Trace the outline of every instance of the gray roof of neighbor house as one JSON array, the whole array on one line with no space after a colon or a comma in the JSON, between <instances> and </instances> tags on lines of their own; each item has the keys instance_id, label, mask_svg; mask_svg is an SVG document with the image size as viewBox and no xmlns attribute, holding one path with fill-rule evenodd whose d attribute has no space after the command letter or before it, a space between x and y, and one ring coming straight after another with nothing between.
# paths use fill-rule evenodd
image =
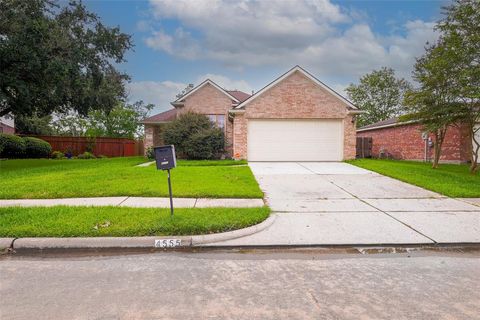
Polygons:
<instances>
[{"instance_id":1,"label":"gray roof of neighbor house","mask_svg":"<svg viewBox=\"0 0 480 320\"><path fill-rule=\"evenodd\" d=\"M171 109L164 112L154 115L143 120L142 123L161 123L173 121L176 117L177 111L176 109Z\"/></svg>"},{"instance_id":2,"label":"gray roof of neighbor house","mask_svg":"<svg viewBox=\"0 0 480 320\"><path fill-rule=\"evenodd\" d=\"M381 127L394 125L398 123L398 117L394 117L386 120L381 121L371 124L358 128L357 131L360 130L375 129Z\"/></svg>"}]
</instances>

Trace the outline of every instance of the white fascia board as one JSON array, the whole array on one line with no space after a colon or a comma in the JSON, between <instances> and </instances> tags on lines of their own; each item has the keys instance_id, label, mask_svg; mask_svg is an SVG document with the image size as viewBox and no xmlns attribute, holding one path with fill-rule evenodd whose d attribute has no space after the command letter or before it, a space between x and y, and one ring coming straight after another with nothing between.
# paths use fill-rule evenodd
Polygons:
<instances>
[{"instance_id":1,"label":"white fascia board","mask_svg":"<svg viewBox=\"0 0 480 320\"><path fill-rule=\"evenodd\" d=\"M210 79L207 79L201 83L183 96L172 102L170 103L174 106L178 105L177 106L182 104L181 100L182 101L195 92L207 84L211 85L220 91L238 104L240 101L227 92Z\"/></svg>"},{"instance_id":2,"label":"white fascia board","mask_svg":"<svg viewBox=\"0 0 480 320\"><path fill-rule=\"evenodd\" d=\"M302 68L297 65L281 76L266 86L249 98L237 106L236 109L242 108L243 107L254 100L268 90L279 83L292 74L297 71L301 73L318 85L336 97L344 103L349 107L355 110L359 110L355 105L329 87Z\"/></svg>"}]
</instances>

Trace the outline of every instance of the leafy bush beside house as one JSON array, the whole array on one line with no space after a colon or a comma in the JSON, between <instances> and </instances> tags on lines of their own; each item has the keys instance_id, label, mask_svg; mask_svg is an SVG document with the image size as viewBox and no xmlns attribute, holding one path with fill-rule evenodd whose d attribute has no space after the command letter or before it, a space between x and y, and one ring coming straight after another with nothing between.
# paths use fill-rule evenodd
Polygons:
<instances>
[{"instance_id":1,"label":"leafy bush beside house","mask_svg":"<svg viewBox=\"0 0 480 320\"><path fill-rule=\"evenodd\" d=\"M201 160L202 159L214 159L219 157L224 148L224 135L223 130L217 127L207 116L195 113L189 112L180 116L166 126L163 136L165 144L174 144L177 155L181 158Z\"/></svg>"},{"instance_id":2,"label":"leafy bush beside house","mask_svg":"<svg viewBox=\"0 0 480 320\"><path fill-rule=\"evenodd\" d=\"M185 150L184 151L188 158L193 160L212 159L218 157L218 155L223 149L225 141L224 140L224 135L222 130L218 128L213 128L211 129L203 130L191 135L184 145Z\"/></svg>"}]
</instances>

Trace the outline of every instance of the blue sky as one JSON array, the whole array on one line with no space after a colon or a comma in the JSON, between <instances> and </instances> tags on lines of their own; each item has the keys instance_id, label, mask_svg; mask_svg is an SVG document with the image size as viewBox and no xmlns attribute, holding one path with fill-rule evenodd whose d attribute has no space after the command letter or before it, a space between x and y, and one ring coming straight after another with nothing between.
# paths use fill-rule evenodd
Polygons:
<instances>
[{"instance_id":1,"label":"blue sky","mask_svg":"<svg viewBox=\"0 0 480 320\"><path fill-rule=\"evenodd\" d=\"M322 0L242 1L220 0L110 1L91 0L84 2L90 10L98 14L107 25L120 27L122 31L132 35L135 47L127 56L127 62L118 67L131 75L132 81L129 85L130 98L156 104L155 112L170 109L169 101L189 83L197 84L208 77L227 89L258 90L295 65L301 65L331 87L341 92L350 82L356 82L361 75L374 69L386 66L394 68L399 76L409 78L416 55L421 55L426 41L434 41L437 35L433 30L433 25L441 16L441 7L448 1L370 1L352 0L346 1Z\"/></svg>"}]
</instances>

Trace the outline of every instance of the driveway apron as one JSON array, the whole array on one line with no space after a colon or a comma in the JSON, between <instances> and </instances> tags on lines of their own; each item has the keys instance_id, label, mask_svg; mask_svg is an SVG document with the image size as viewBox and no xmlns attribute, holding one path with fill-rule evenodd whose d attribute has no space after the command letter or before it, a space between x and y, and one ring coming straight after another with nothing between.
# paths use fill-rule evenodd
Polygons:
<instances>
[{"instance_id":1,"label":"driveway apron","mask_svg":"<svg viewBox=\"0 0 480 320\"><path fill-rule=\"evenodd\" d=\"M480 207L463 201L447 198L441 195L346 163L332 162L256 162L248 164L265 194L265 200L277 217L273 225L259 233L249 236L214 244L229 246L254 245L258 246L279 245L357 245L416 244L480 242Z\"/></svg>"}]
</instances>

